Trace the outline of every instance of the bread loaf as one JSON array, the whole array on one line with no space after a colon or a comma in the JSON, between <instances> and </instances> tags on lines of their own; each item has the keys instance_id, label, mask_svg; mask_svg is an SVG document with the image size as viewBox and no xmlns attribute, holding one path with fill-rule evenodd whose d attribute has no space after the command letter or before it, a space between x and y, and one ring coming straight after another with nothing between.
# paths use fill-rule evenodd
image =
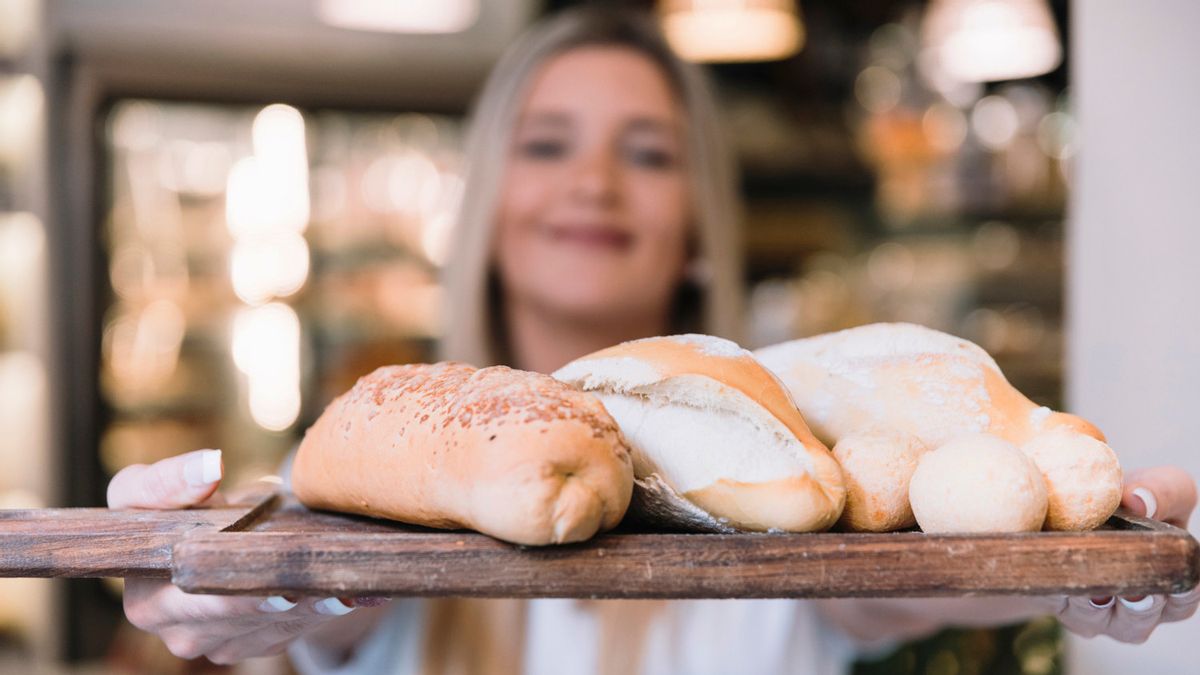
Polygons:
<instances>
[{"instance_id":1,"label":"bread loaf","mask_svg":"<svg viewBox=\"0 0 1200 675\"><path fill-rule=\"evenodd\" d=\"M301 501L312 508L349 512L438 528L470 528L517 544L536 545L580 541L617 524L627 509L633 488L630 452L614 421L597 399L543 375L497 367L479 369L459 363L383 367L359 380L350 391L333 401L304 436L292 469L292 488Z\"/></svg>"},{"instance_id":2,"label":"bread loaf","mask_svg":"<svg viewBox=\"0 0 1200 675\"><path fill-rule=\"evenodd\" d=\"M633 451L636 484L633 510L642 518L667 526L710 531L750 530L814 531L829 528L840 515L845 497L840 469L825 446L813 436L782 384L747 351L726 340L708 336L686 335L631 341L578 359L556 372L555 377L597 395L618 422Z\"/></svg>"},{"instance_id":3,"label":"bread loaf","mask_svg":"<svg viewBox=\"0 0 1200 675\"><path fill-rule=\"evenodd\" d=\"M917 437L930 451L963 434L988 433L1022 448L1035 447L1037 451L1029 453L1043 473L1049 492L1062 497L1051 499L1046 526L1056 529L1091 529L1103 523L1120 503L1122 477L1118 461L1097 427L1078 417L1038 406L1009 384L992 358L984 350L965 340L913 324L875 324L758 349L756 356L783 380L818 437L830 444L866 429L885 428ZM1068 447L1071 458L1049 461L1056 447ZM1073 443L1071 439L1088 438L1096 442ZM1056 490L1055 486L1071 485L1070 491Z\"/></svg>"}]
</instances>

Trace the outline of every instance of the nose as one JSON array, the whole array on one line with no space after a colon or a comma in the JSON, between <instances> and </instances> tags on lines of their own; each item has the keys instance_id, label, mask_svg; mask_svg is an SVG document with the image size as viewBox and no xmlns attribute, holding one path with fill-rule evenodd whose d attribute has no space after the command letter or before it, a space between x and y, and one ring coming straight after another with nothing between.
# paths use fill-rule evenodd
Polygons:
<instances>
[{"instance_id":1,"label":"nose","mask_svg":"<svg viewBox=\"0 0 1200 675\"><path fill-rule=\"evenodd\" d=\"M609 150L597 149L580 157L576 166L572 167L569 190L572 198L592 205L611 206L617 203L620 199L617 160Z\"/></svg>"}]
</instances>

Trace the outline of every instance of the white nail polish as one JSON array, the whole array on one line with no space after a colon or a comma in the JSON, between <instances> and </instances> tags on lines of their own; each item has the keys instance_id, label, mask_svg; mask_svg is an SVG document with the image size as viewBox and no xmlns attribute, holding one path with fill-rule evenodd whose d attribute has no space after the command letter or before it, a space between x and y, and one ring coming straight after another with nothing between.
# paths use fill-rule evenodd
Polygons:
<instances>
[{"instance_id":1,"label":"white nail polish","mask_svg":"<svg viewBox=\"0 0 1200 675\"><path fill-rule=\"evenodd\" d=\"M1172 598L1179 599L1190 598L1195 596L1197 589L1194 589L1190 591L1186 591L1179 593L1171 593L1170 596Z\"/></svg>"},{"instance_id":2,"label":"white nail polish","mask_svg":"<svg viewBox=\"0 0 1200 675\"><path fill-rule=\"evenodd\" d=\"M1091 599L1089 599L1089 605L1096 609L1106 609L1112 607L1115 602L1115 598L1110 596L1107 601L1103 604L1098 604Z\"/></svg>"},{"instance_id":3,"label":"white nail polish","mask_svg":"<svg viewBox=\"0 0 1200 675\"><path fill-rule=\"evenodd\" d=\"M288 600L282 596L270 596L261 603L258 608L261 611L267 613L278 613L285 612L295 607L296 603Z\"/></svg>"},{"instance_id":4,"label":"white nail polish","mask_svg":"<svg viewBox=\"0 0 1200 675\"><path fill-rule=\"evenodd\" d=\"M314 610L319 614L334 616L341 616L350 613L356 608L345 604L336 597L330 597L322 600L314 604Z\"/></svg>"},{"instance_id":5,"label":"white nail polish","mask_svg":"<svg viewBox=\"0 0 1200 675\"><path fill-rule=\"evenodd\" d=\"M1131 491L1133 495L1137 496L1144 502L1146 509L1145 518L1153 518L1157 509L1157 501L1153 494L1146 488L1139 487Z\"/></svg>"},{"instance_id":6,"label":"white nail polish","mask_svg":"<svg viewBox=\"0 0 1200 675\"><path fill-rule=\"evenodd\" d=\"M1130 601L1124 598L1120 598L1119 600L1123 606L1132 611L1137 612L1145 612L1152 608L1154 601L1154 597L1149 595L1137 601Z\"/></svg>"},{"instance_id":7,"label":"white nail polish","mask_svg":"<svg viewBox=\"0 0 1200 675\"><path fill-rule=\"evenodd\" d=\"M185 481L189 486L198 487L214 483L221 479L221 450L204 450L196 454L187 461L184 467L184 475Z\"/></svg>"}]
</instances>

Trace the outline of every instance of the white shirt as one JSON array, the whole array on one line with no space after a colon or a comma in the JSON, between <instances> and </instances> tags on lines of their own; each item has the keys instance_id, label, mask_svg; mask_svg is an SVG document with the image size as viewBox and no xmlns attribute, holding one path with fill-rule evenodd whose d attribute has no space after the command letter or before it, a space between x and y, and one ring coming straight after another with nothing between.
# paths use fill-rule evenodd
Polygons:
<instances>
[{"instance_id":1,"label":"white shirt","mask_svg":"<svg viewBox=\"0 0 1200 675\"><path fill-rule=\"evenodd\" d=\"M692 675L775 674L832 675L844 673L856 654L853 644L842 634L824 622L811 602L792 600L697 600L673 602L650 620L640 672L649 675ZM352 673L391 675L419 675L425 626L426 602L420 599L395 600L386 616L355 652L351 661L339 667L330 667L321 653L300 639L288 649L294 665L302 675L342 675ZM595 614L573 600L542 599L530 601L527 616L524 675L594 675L597 662L597 643L600 631Z\"/></svg>"}]
</instances>

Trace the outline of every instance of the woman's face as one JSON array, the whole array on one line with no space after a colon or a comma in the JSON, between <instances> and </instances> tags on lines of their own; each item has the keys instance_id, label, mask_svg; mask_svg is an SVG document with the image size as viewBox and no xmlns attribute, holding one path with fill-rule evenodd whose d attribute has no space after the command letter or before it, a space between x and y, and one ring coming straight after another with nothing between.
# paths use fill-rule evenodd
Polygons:
<instances>
[{"instance_id":1,"label":"woman's face","mask_svg":"<svg viewBox=\"0 0 1200 675\"><path fill-rule=\"evenodd\" d=\"M632 49L599 46L575 48L548 61L535 76L519 116L499 204L496 252L506 298L565 318L589 321L665 315L684 270L689 211L683 152L683 120L674 94L658 65Z\"/></svg>"}]
</instances>

